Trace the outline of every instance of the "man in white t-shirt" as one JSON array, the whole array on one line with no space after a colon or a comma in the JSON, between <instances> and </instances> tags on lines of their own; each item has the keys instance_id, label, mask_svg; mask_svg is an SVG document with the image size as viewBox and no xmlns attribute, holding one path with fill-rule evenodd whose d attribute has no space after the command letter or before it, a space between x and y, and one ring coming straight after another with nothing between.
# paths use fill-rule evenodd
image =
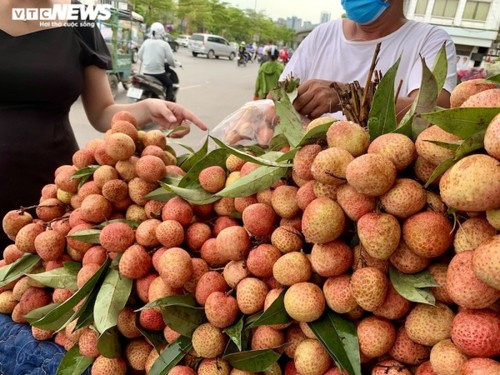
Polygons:
<instances>
[{"instance_id":1,"label":"man in white t-shirt","mask_svg":"<svg viewBox=\"0 0 500 375\"><path fill-rule=\"evenodd\" d=\"M444 88L439 96L437 106L449 107L450 92L456 84L456 54L455 47L449 35L439 27L406 19L403 10L403 0L341 0L348 18L335 20L319 25L305 38L291 58L280 78L283 81L289 74L301 80L294 106L301 114L316 118L324 114L340 111L339 97L331 86L332 81L340 83L351 83L357 80L363 86L366 81L377 42L382 42L376 69L384 73L401 57L395 84L402 80L402 85L396 105L396 111L399 119L409 109L419 90L422 74L422 65L420 57L424 57L427 67L432 68L436 56L445 42L448 62L448 73Z\"/></svg>"},{"instance_id":2,"label":"man in white t-shirt","mask_svg":"<svg viewBox=\"0 0 500 375\"><path fill-rule=\"evenodd\" d=\"M175 60L170 45L164 40L162 38L165 31L164 27L160 22L156 22L151 25L151 38L145 40L141 46L138 53L139 59L143 62L142 70L144 74L152 76L158 79L163 85L165 89L166 100L172 101L173 97L173 83L166 74L165 63L167 63L171 66L175 66Z\"/></svg>"}]
</instances>

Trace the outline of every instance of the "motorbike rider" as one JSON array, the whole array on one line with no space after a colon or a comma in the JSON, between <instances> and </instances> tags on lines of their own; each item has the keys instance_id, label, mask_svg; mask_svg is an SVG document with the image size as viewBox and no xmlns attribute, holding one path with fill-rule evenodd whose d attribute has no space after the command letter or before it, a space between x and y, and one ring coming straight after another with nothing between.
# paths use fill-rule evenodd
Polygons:
<instances>
[{"instance_id":1,"label":"motorbike rider","mask_svg":"<svg viewBox=\"0 0 500 375\"><path fill-rule=\"evenodd\" d=\"M262 64L259 69L256 81L254 93L254 100L265 99L271 90L276 86L280 76L284 69L284 65L279 61L277 61L279 56L279 51L276 46L272 46L267 53L267 61Z\"/></svg>"},{"instance_id":2,"label":"motorbike rider","mask_svg":"<svg viewBox=\"0 0 500 375\"><path fill-rule=\"evenodd\" d=\"M143 73L159 80L165 88L165 96L167 101L173 101L173 83L168 76L165 70L165 63L167 63L171 66L175 66L174 56L170 46L163 38L165 31L164 26L158 22L154 22L151 26L150 30L151 34L151 38L146 39L141 46L138 53L140 59L143 63Z\"/></svg>"},{"instance_id":3,"label":"motorbike rider","mask_svg":"<svg viewBox=\"0 0 500 375\"><path fill-rule=\"evenodd\" d=\"M246 53L246 49L247 49L246 43L243 41L242 41L239 48L238 55L240 60L246 62L246 56L245 58Z\"/></svg>"}]
</instances>

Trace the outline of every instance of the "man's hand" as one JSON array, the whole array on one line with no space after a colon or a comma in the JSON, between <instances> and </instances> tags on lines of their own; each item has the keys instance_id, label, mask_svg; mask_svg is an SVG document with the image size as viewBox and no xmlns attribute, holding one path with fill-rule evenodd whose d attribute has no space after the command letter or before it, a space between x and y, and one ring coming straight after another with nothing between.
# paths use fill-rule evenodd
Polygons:
<instances>
[{"instance_id":1,"label":"man's hand","mask_svg":"<svg viewBox=\"0 0 500 375\"><path fill-rule=\"evenodd\" d=\"M340 110L339 98L335 90L331 86L332 81L320 80L315 79L313 80L309 80L298 86L298 94L293 104L295 108L299 113L312 119L319 117L324 114L335 112Z\"/></svg>"}]
</instances>

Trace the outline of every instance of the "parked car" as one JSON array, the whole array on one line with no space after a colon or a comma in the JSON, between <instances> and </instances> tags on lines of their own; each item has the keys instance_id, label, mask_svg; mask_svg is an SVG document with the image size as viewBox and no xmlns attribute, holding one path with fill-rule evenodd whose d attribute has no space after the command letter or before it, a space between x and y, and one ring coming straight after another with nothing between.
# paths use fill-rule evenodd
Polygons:
<instances>
[{"instance_id":1,"label":"parked car","mask_svg":"<svg viewBox=\"0 0 500 375\"><path fill-rule=\"evenodd\" d=\"M167 41L169 44L173 52L177 52L179 48L179 44L173 37L173 36L168 33L165 33L163 37L165 41Z\"/></svg>"},{"instance_id":2,"label":"parked car","mask_svg":"<svg viewBox=\"0 0 500 375\"><path fill-rule=\"evenodd\" d=\"M178 36L176 40L180 46L188 48L188 43L191 37L190 35L182 34Z\"/></svg>"},{"instance_id":3,"label":"parked car","mask_svg":"<svg viewBox=\"0 0 500 375\"><path fill-rule=\"evenodd\" d=\"M229 42L225 38L221 36L210 34L200 33L196 33L192 35L190 40L188 44L188 48L191 52L194 57L198 56L199 54L204 55L208 58L213 58L226 57L232 60L236 57L238 50L231 46Z\"/></svg>"}]
</instances>

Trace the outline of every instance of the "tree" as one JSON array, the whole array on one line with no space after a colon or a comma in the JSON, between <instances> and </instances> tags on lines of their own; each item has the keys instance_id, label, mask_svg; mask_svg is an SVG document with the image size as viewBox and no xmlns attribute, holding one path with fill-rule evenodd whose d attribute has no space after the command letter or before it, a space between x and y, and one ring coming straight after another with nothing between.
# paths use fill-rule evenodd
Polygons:
<instances>
[{"instance_id":1,"label":"tree","mask_svg":"<svg viewBox=\"0 0 500 375\"><path fill-rule=\"evenodd\" d=\"M220 35L231 41L242 41L251 42L255 39L264 44L269 40L278 41L285 43L291 43L294 31L283 26L275 24L265 13L249 9L244 10L231 6L226 2L218 0L132 0L135 11L142 15L148 25L156 21L173 25L175 30L181 33L205 32Z\"/></svg>"},{"instance_id":2,"label":"tree","mask_svg":"<svg viewBox=\"0 0 500 375\"><path fill-rule=\"evenodd\" d=\"M175 19L175 5L173 0L133 0L133 5L134 11L142 15L146 24L149 25L154 22L160 22L164 24L172 24Z\"/></svg>"}]
</instances>

